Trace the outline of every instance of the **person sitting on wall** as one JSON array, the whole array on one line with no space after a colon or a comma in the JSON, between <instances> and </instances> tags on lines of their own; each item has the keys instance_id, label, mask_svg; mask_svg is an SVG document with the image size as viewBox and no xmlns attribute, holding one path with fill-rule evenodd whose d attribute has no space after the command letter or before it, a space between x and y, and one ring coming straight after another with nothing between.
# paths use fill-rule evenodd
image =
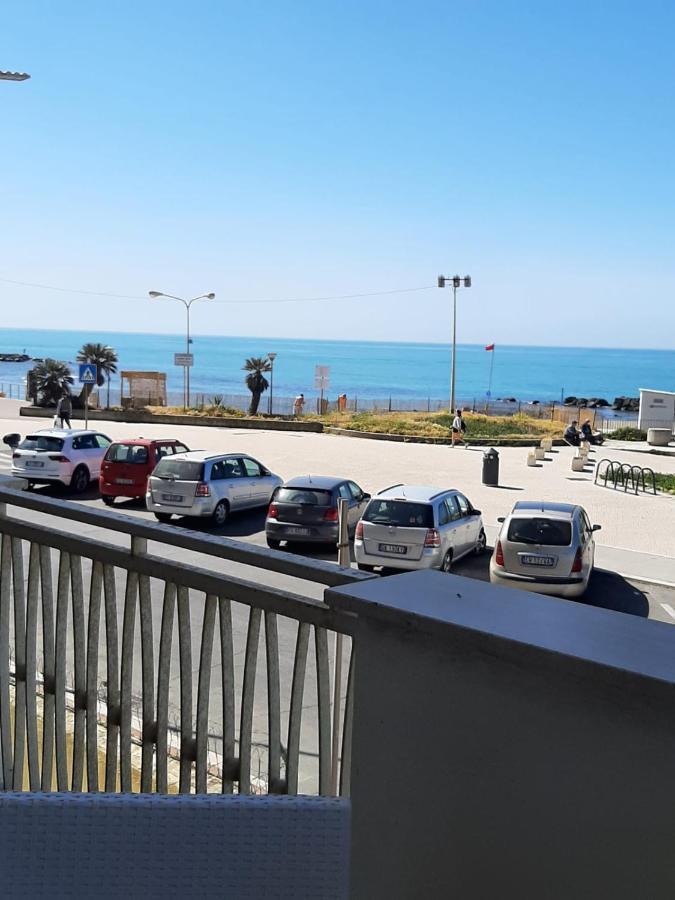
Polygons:
<instances>
[{"instance_id":1,"label":"person sitting on wall","mask_svg":"<svg viewBox=\"0 0 675 900\"><path fill-rule=\"evenodd\" d=\"M582 439L594 445L598 445L602 444L604 439L602 434L599 432L593 432L590 420L586 420L581 426L581 435Z\"/></svg>"},{"instance_id":2,"label":"person sitting on wall","mask_svg":"<svg viewBox=\"0 0 675 900\"><path fill-rule=\"evenodd\" d=\"M563 437L567 443L575 447L580 446L581 436L577 428L578 423L577 420L573 420L565 430Z\"/></svg>"}]
</instances>

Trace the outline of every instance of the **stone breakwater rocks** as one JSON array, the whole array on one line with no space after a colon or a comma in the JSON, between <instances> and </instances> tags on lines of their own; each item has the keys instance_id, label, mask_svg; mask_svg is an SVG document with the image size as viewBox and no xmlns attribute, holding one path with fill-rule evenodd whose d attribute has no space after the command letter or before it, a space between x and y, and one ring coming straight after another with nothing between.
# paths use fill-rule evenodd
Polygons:
<instances>
[{"instance_id":1,"label":"stone breakwater rocks","mask_svg":"<svg viewBox=\"0 0 675 900\"><path fill-rule=\"evenodd\" d=\"M639 398L621 397L614 398L613 409L619 411L638 412L640 403Z\"/></svg>"},{"instance_id":2,"label":"stone breakwater rocks","mask_svg":"<svg viewBox=\"0 0 675 900\"><path fill-rule=\"evenodd\" d=\"M565 406L591 408L600 408L609 407L610 403L604 398L598 398L596 397L588 398L572 396L568 396L563 401Z\"/></svg>"}]
</instances>

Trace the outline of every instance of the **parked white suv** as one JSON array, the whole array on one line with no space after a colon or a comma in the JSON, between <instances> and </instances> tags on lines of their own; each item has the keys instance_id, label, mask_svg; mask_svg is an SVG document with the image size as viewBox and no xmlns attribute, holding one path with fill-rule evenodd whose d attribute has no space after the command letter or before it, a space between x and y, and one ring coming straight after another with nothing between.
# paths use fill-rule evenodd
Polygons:
<instances>
[{"instance_id":1,"label":"parked white suv","mask_svg":"<svg viewBox=\"0 0 675 900\"><path fill-rule=\"evenodd\" d=\"M214 525L222 527L231 511L268 505L275 489L282 484L282 479L250 456L240 453L214 453L210 451L192 451L171 457L164 457L155 468L148 480L146 506L161 522L169 522L173 515L199 517L209 517Z\"/></svg>"},{"instance_id":2,"label":"parked white suv","mask_svg":"<svg viewBox=\"0 0 675 900\"><path fill-rule=\"evenodd\" d=\"M421 569L436 568L448 572L454 562L470 552L481 553L485 549L486 541L480 510L474 509L466 497L457 490L423 486L412 486L399 484L380 492L370 500L356 529L354 546L356 559L359 569L371 571L377 566L402 569Z\"/></svg>"},{"instance_id":3,"label":"parked white suv","mask_svg":"<svg viewBox=\"0 0 675 900\"><path fill-rule=\"evenodd\" d=\"M29 487L35 484L61 483L77 493L85 491L92 480L98 479L103 458L112 441L108 437L96 431L82 430L43 429L27 435L13 452L12 463L12 475L26 480Z\"/></svg>"}]
</instances>

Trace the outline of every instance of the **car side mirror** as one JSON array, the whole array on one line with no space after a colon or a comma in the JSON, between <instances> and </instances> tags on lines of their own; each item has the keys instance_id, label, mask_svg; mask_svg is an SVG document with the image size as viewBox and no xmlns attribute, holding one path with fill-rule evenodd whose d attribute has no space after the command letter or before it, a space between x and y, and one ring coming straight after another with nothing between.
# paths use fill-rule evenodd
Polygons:
<instances>
[{"instance_id":1,"label":"car side mirror","mask_svg":"<svg viewBox=\"0 0 675 900\"><path fill-rule=\"evenodd\" d=\"M499 523L504 523L506 517L502 516L499 517L498 516L496 521Z\"/></svg>"},{"instance_id":2,"label":"car side mirror","mask_svg":"<svg viewBox=\"0 0 675 900\"><path fill-rule=\"evenodd\" d=\"M15 449L20 444L21 436L17 433L11 433L3 436L3 443L10 447L11 449Z\"/></svg>"},{"instance_id":3,"label":"car side mirror","mask_svg":"<svg viewBox=\"0 0 675 900\"><path fill-rule=\"evenodd\" d=\"M594 532L601 530L602 526L598 524L594 524L593 526L592 524L591 530Z\"/></svg>"},{"instance_id":4,"label":"car side mirror","mask_svg":"<svg viewBox=\"0 0 675 900\"><path fill-rule=\"evenodd\" d=\"M471 515L475 516L479 516L482 515L482 511L478 509L473 508L471 511Z\"/></svg>"},{"instance_id":5,"label":"car side mirror","mask_svg":"<svg viewBox=\"0 0 675 900\"><path fill-rule=\"evenodd\" d=\"M361 499L362 501L366 501L371 499L371 494L367 493L362 493Z\"/></svg>"},{"instance_id":6,"label":"car side mirror","mask_svg":"<svg viewBox=\"0 0 675 900\"><path fill-rule=\"evenodd\" d=\"M267 476L271 475L271 474L270 470L267 469L263 467L262 466L261 471L262 476Z\"/></svg>"}]
</instances>

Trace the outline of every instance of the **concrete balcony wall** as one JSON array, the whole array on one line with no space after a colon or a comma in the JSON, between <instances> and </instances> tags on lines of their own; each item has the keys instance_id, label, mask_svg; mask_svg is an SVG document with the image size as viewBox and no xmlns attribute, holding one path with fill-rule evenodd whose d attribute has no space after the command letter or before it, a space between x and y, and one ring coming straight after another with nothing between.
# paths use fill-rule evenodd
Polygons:
<instances>
[{"instance_id":1,"label":"concrete balcony wall","mask_svg":"<svg viewBox=\"0 0 675 900\"><path fill-rule=\"evenodd\" d=\"M352 756L352 897L357 898L565 898L672 898L675 894L675 865L672 852L675 830L675 630L670 626L576 603L493 587L454 576L425 571L327 591L329 604L358 613Z\"/></svg>"}]
</instances>

